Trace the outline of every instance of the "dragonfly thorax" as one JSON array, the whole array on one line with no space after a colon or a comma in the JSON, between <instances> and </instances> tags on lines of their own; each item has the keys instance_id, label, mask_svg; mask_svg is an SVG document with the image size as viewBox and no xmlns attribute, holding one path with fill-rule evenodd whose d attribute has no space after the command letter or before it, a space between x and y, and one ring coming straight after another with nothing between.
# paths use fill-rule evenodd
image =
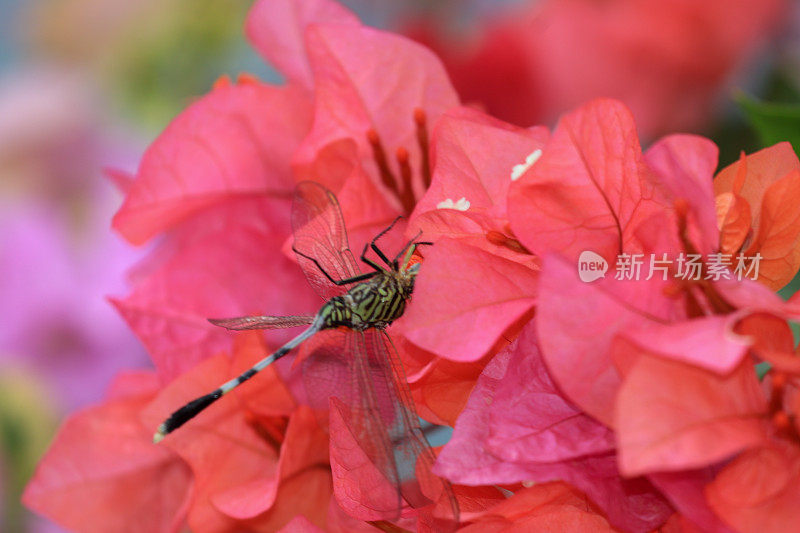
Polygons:
<instances>
[{"instance_id":1,"label":"dragonfly thorax","mask_svg":"<svg viewBox=\"0 0 800 533\"><path fill-rule=\"evenodd\" d=\"M323 319L324 328L330 328L342 326L357 330L364 330L370 328L382 329L386 327L403 314L406 300L410 297L413 281L412 277L402 277L391 271L390 273L382 273L367 281L354 285L346 294L331 298L322 308L317 315Z\"/></svg>"}]
</instances>

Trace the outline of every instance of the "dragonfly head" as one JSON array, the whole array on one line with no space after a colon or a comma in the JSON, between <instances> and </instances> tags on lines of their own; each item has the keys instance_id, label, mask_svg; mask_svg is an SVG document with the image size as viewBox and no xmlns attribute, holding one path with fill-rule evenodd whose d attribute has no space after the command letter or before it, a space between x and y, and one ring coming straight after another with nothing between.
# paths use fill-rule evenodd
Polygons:
<instances>
[{"instance_id":1,"label":"dragonfly head","mask_svg":"<svg viewBox=\"0 0 800 533\"><path fill-rule=\"evenodd\" d=\"M425 242L412 242L408 247L403 258L396 271L398 278L403 285L405 294L407 298L411 296L414 288L414 282L424 258L420 250L420 246L424 244L432 244Z\"/></svg>"},{"instance_id":2,"label":"dragonfly head","mask_svg":"<svg viewBox=\"0 0 800 533\"><path fill-rule=\"evenodd\" d=\"M405 298L410 298L413 292L415 279L420 267L420 263L416 262L400 270L398 277L402 285Z\"/></svg>"}]
</instances>

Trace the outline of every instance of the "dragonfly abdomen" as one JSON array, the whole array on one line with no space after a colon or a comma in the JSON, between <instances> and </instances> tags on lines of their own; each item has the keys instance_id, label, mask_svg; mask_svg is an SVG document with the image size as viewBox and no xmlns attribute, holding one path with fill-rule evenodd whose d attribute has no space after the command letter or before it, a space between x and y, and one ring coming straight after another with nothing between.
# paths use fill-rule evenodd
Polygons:
<instances>
[{"instance_id":1,"label":"dragonfly abdomen","mask_svg":"<svg viewBox=\"0 0 800 533\"><path fill-rule=\"evenodd\" d=\"M352 310L345 300L344 296L337 296L332 298L327 302L323 306L318 313L317 317L321 317L325 328L332 328L340 326L344 326L355 329L353 323Z\"/></svg>"}]
</instances>

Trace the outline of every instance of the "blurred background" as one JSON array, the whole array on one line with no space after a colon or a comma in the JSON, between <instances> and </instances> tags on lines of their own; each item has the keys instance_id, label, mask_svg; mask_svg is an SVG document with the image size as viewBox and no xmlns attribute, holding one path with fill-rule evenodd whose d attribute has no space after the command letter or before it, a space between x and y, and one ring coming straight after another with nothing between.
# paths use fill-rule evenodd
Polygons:
<instances>
[{"instance_id":1,"label":"blurred background","mask_svg":"<svg viewBox=\"0 0 800 533\"><path fill-rule=\"evenodd\" d=\"M105 298L126 293L125 273L144 253L129 246L110 231L108 224L122 197L106 169L134 172L143 150L178 112L208 89L218 76L246 71L278 84L281 77L262 63L245 41L242 28L250 0L0 0L0 365L0 531L60 531L54 526L27 513L18 503L20 493L64 416L101 399L112 375L121 369L149 366L146 353ZM733 162L741 150L751 151L787 139L800 149L800 7L789 0L493 0L351 0L346 2L367 24L399 31L431 47L441 56L463 100L518 125L553 124L558 114L596 95L622 98L634 111L645 143L667 132L695 132L710 136L721 146L720 166Z\"/></svg>"}]
</instances>

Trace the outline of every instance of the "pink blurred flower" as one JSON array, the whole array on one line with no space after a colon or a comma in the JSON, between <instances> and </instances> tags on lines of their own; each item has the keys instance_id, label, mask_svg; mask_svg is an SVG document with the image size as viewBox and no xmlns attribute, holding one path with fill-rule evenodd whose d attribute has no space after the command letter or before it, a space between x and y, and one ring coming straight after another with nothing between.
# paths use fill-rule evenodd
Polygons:
<instances>
[{"instance_id":1,"label":"pink blurred flower","mask_svg":"<svg viewBox=\"0 0 800 533\"><path fill-rule=\"evenodd\" d=\"M124 290L123 273L137 254L108 231L107 224L118 202L117 192L100 176L100 168L111 159L125 165L125 147L110 140L90 110L91 91L72 77L58 71L36 70L6 78L0 96L0 108L5 119L0 130L0 164L7 172L0 199L0 266L5 326L0 333L0 352L4 365L20 365L36 371L52 389L53 401L66 411L99 399L112 375L122 367L144 363L144 353L105 300L107 294Z\"/></svg>"},{"instance_id":2,"label":"pink blurred flower","mask_svg":"<svg viewBox=\"0 0 800 533\"><path fill-rule=\"evenodd\" d=\"M668 131L698 131L706 127L726 87L771 38L789 7L783 0L729 2L722 0L695 2L688 0L611 1L573 0L528 1L473 24L478 30L458 38L458 30L441 31L458 18L452 11L439 19L421 19L407 23L404 32L434 49L443 60L463 101L483 105L493 116L522 125L550 122L563 112L591 98L602 96L617 98L631 108L643 135L649 138Z\"/></svg>"},{"instance_id":3,"label":"pink blurred flower","mask_svg":"<svg viewBox=\"0 0 800 533\"><path fill-rule=\"evenodd\" d=\"M39 531L61 531L55 525L25 514L17 505L22 480L31 474L37 456L52 438L54 419L101 398L111 377L123 367L146 364L145 353L105 299L108 293L124 291L123 273L138 254L111 234L107 224L120 199L112 185L102 178L100 168L107 163L126 165L134 148L111 126L101 122L97 95L78 77L52 67L37 67L11 71L0 80L0 171L4 179L0 185L0 292L4 326L0 330L0 371L8 381L4 386L10 396L1 414L16 438L2 451L9 475L2 480L12 505L7 511L8 527Z\"/></svg>"}]
</instances>

